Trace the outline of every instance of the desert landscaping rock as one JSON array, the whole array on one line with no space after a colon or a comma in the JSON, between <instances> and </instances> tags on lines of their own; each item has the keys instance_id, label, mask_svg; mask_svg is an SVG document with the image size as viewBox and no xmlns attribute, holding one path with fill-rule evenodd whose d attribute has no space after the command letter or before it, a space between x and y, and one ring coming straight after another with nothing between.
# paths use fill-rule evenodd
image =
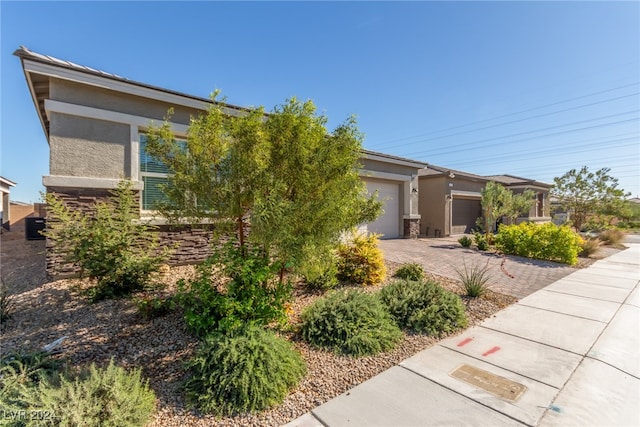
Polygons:
<instances>
[{"instance_id":1,"label":"desert landscaping rock","mask_svg":"<svg viewBox=\"0 0 640 427\"><path fill-rule=\"evenodd\" d=\"M87 280L66 279L29 287L25 285L13 290L17 311L8 324L2 339L2 352L20 348L40 348L64 335L68 337L62 345L62 354L55 357L64 358L72 367L91 363L106 364L112 356L117 363L128 368L142 367L144 376L148 379L158 398L158 409L153 426L218 426L245 425L249 426L282 425L398 363L423 349L433 345L437 340L428 336L407 334L395 350L375 356L359 358L341 356L313 348L298 339L293 331L286 334L306 361L308 374L296 389L292 391L282 404L262 413L220 418L200 414L187 408L181 388L186 373L183 366L197 347L198 341L184 329L181 313L175 312L163 317L145 321L138 313L134 301L126 298L102 301L91 305L81 291L91 285ZM463 298L471 324L475 324L514 302L514 298L489 291L483 298ZM173 267L159 277L165 285L161 292L166 296L176 292L175 282L180 278L190 277L195 273L192 266ZM309 291L302 286L297 286L292 307L291 322L295 325L301 311L322 294L317 291ZM448 289L460 293L460 285L454 280L430 275ZM387 263L390 275L400 265ZM380 286L365 288L371 292L379 290Z\"/></svg>"}]
</instances>

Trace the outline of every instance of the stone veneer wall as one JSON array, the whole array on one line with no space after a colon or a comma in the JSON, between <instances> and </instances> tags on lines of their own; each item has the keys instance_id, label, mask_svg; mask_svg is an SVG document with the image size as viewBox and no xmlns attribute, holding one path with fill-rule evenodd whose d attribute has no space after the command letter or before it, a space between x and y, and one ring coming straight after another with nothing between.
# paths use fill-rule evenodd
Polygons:
<instances>
[{"instance_id":1,"label":"stone veneer wall","mask_svg":"<svg viewBox=\"0 0 640 427\"><path fill-rule=\"evenodd\" d=\"M156 231L159 235L160 241L160 247L169 247L173 249L167 263L171 265L191 264L203 261L211 252L214 234L210 226L179 226L163 225L157 227ZM54 189L50 188L46 191L61 197L67 207L80 210L90 216L95 209L95 203L108 201L110 194L109 190L91 189ZM73 264L65 261L63 252L57 250L55 245L51 240L47 240L46 247L46 271L49 276L58 278L76 276L79 272L79 268ZM48 214L46 222L50 223L55 220ZM139 191L135 197L140 198Z\"/></svg>"},{"instance_id":2,"label":"stone veneer wall","mask_svg":"<svg viewBox=\"0 0 640 427\"><path fill-rule=\"evenodd\" d=\"M420 233L420 219L404 219L404 236L402 237L409 238L417 238Z\"/></svg>"}]
</instances>

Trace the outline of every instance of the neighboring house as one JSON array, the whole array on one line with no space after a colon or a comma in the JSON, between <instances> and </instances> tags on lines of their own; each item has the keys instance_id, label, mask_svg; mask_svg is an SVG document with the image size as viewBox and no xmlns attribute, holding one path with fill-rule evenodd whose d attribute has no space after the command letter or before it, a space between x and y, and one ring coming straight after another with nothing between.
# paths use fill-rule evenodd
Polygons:
<instances>
[{"instance_id":1,"label":"neighboring house","mask_svg":"<svg viewBox=\"0 0 640 427\"><path fill-rule=\"evenodd\" d=\"M54 193L62 197L67 204L88 211L96 201L104 200L122 178L132 179L135 190L139 191L141 217L151 216L153 203L160 197L159 184L166 182L168 170L145 153L145 132L151 123L158 125L163 122L169 108L174 110L171 119L172 129L177 138L186 137L190 117L202 114L209 107L211 100L181 93L129 80L119 76L33 52L23 47L13 53L20 58L30 92L49 145L50 155L50 172L42 179L48 193ZM419 169L424 168L427 164L380 153L363 151L361 174L370 192L378 190L384 202L384 214L375 222L363 226L366 230L382 233L386 238L401 237L417 237L419 228L418 196L417 191ZM204 258L209 251L209 231L204 227L173 227L165 224L160 226L161 239L180 243L171 261L175 263L195 262ZM247 109L222 103L229 115L243 114ZM53 273L57 257L48 251L48 272Z\"/></svg>"},{"instance_id":2,"label":"neighboring house","mask_svg":"<svg viewBox=\"0 0 640 427\"><path fill-rule=\"evenodd\" d=\"M16 186L16 183L5 178L0 176L0 226L8 231L10 228L10 187Z\"/></svg>"},{"instance_id":3,"label":"neighboring house","mask_svg":"<svg viewBox=\"0 0 640 427\"><path fill-rule=\"evenodd\" d=\"M427 237L441 237L472 232L475 226L477 219L482 216L481 199L481 191L489 181L497 182L516 193L521 193L526 189L530 189L536 192L536 200L528 214L518 218L518 222L525 221L550 222L548 196L551 185L533 180L509 175L482 176L433 165L429 165L427 169L422 169L419 173L419 211L421 218L420 234Z\"/></svg>"}]
</instances>

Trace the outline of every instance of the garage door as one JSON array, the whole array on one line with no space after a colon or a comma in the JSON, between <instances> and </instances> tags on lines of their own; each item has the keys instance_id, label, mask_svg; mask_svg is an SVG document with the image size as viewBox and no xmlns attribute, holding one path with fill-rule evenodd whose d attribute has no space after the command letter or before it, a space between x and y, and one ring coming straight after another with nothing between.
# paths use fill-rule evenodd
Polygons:
<instances>
[{"instance_id":1,"label":"garage door","mask_svg":"<svg viewBox=\"0 0 640 427\"><path fill-rule=\"evenodd\" d=\"M457 234L470 233L475 226L477 218L482 217L481 201L476 199L466 199L454 198L452 206L452 227L451 234Z\"/></svg>"},{"instance_id":2,"label":"garage door","mask_svg":"<svg viewBox=\"0 0 640 427\"><path fill-rule=\"evenodd\" d=\"M366 228L369 232L382 234L382 238L399 238L401 233L400 202L400 184L396 182L372 181L365 181L367 189L370 194L378 190L378 197L383 203L383 207L384 213L372 223L367 224Z\"/></svg>"}]
</instances>

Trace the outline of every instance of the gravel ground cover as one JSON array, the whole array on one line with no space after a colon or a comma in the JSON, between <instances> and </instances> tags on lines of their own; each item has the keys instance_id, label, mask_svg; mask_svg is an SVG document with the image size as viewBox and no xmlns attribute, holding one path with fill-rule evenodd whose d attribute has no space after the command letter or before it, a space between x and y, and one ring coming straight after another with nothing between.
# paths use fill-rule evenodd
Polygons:
<instances>
[{"instance_id":1,"label":"gravel ground cover","mask_svg":"<svg viewBox=\"0 0 640 427\"><path fill-rule=\"evenodd\" d=\"M148 321L141 317L133 299L106 300L91 305L81 291L91 285L87 280L67 279L48 282L44 270L44 242L8 238L2 235L0 273L15 301L15 313L7 324L0 341L1 353L22 347L26 349L39 348L63 336L67 337L60 355L71 367L93 362L106 365L111 358L124 367L140 367L158 396L158 409L152 426L277 426L288 422L437 342L436 338L421 335L405 334L400 344L392 351L377 355L359 358L340 356L311 347L299 339L294 331L302 310L323 294L300 285L296 286L290 316L291 327L281 334L290 339L307 363L307 375L280 405L261 413L220 418L200 414L186 407L181 386L186 377L183 363L191 357L199 341L185 330L181 313L175 312ZM479 298L462 297L471 327L516 301L514 297L491 291ZM194 266L173 267L156 278L164 285L159 290L149 291L146 295L173 295L177 279L193 277ZM427 277L436 280L445 288L461 295L462 291L458 280L429 273ZM616 248L601 248L598 259L620 250ZM389 278L401 264L387 261ZM366 292L376 292L390 280L383 285L363 288ZM593 261L584 259L578 269Z\"/></svg>"},{"instance_id":2,"label":"gravel ground cover","mask_svg":"<svg viewBox=\"0 0 640 427\"><path fill-rule=\"evenodd\" d=\"M221 418L200 414L186 408L180 385L185 378L184 362L191 356L198 344L197 340L184 329L181 313L175 312L148 321L141 317L133 300L129 299L108 300L93 304L89 303L81 291L91 284L87 280L65 279L33 286L23 284L12 290L15 300L16 311L8 323L2 338L2 353L19 348L38 348L66 335L62 354L56 357L64 358L71 366L91 363L106 364L111 357L120 365L130 368L140 366L158 397L158 411L152 426L274 426L286 423L435 343L437 339L428 336L407 334L395 350L380 355L358 358L337 355L313 348L303 342L291 331L283 333L303 355L307 365L307 375L281 405L261 413ZM515 298L488 291L482 298L463 298L471 326L514 302ZM302 309L321 296L320 292L310 291L298 284L295 293L290 320L294 330ZM158 278L166 286L161 290L148 293L170 295L175 292L175 282L180 278L190 277L195 271L191 266L174 267ZM452 279L430 275L446 288L459 293L461 287ZM398 264L388 263L390 275L397 268ZM381 286L366 288L370 293L379 290Z\"/></svg>"}]
</instances>

